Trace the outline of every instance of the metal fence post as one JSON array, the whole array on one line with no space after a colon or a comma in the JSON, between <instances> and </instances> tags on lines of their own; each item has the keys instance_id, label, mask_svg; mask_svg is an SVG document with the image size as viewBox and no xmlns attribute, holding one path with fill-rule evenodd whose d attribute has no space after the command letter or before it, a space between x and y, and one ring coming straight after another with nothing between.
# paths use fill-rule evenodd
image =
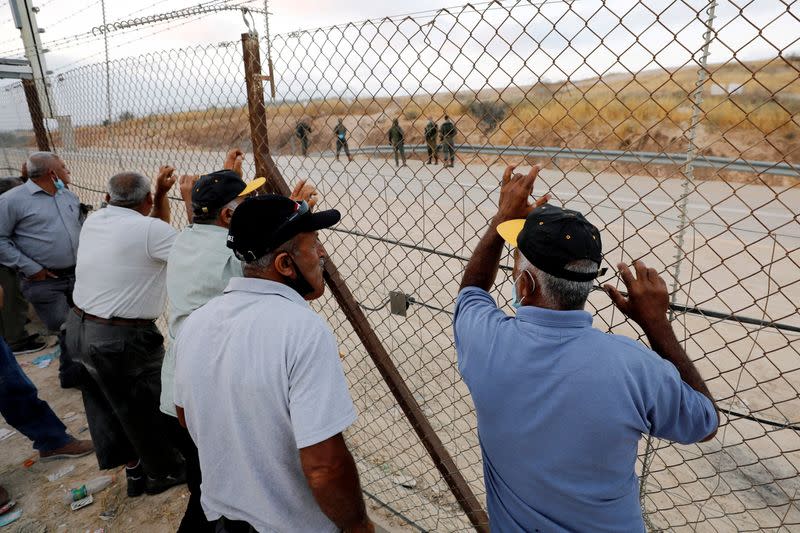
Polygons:
<instances>
[{"instance_id":1,"label":"metal fence post","mask_svg":"<svg viewBox=\"0 0 800 533\"><path fill-rule=\"evenodd\" d=\"M333 295L367 351L396 400L459 504L477 531L489 533L488 517L416 400L349 289L329 257L325 262L324 271L325 280ZM259 175L267 178L267 189L288 196L290 189L270 155L263 84L266 77L262 75L258 39L256 35L245 32L242 36L243 57L247 89L249 118L256 170Z\"/></svg>"},{"instance_id":2,"label":"metal fence post","mask_svg":"<svg viewBox=\"0 0 800 533\"><path fill-rule=\"evenodd\" d=\"M693 181L694 162L697 156L696 131L702 115L703 88L707 77L707 66L710 44L714 34L713 27L713 21L715 17L716 0L710 0L705 11L707 15L703 37L704 43L701 50L700 65L694 90L691 97L693 108L690 125L688 132L688 145L682 183L682 191L679 207L679 224L670 300L669 318L670 322L674 321L678 289L680 285L680 269L684 254L684 244L686 231L689 225L687 211L688 199ZM656 530L647 513L645 502L646 488L646 483L654 455L653 436L648 434L642 461L642 473L640 479L640 504L646 525L649 531Z\"/></svg>"},{"instance_id":3,"label":"metal fence post","mask_svg":"<svg viewBox=\"0 0 800 533\"><path fill-rule=\"evenodd\" d=\"M39 97L34 80L30 79L22 79L21 81L26 99L34 131L38 149L41 151L50 151L51 149L47 132L44 121L44 116L42 111Z\"/></svg>"}]
</instances>

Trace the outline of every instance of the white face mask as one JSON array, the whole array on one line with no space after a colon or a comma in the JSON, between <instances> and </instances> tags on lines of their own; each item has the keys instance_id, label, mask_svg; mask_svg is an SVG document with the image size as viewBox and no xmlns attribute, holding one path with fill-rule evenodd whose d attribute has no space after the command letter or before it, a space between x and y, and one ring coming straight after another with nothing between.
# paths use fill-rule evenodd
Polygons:
<instances>
[{"instance_id":1,"label":"white face mask","mask_svg":"<svg viewBox=\"0 0 800 533\"><path fill-rule=\"evenodd\" d=\"M522 304L520 299L519 301L516 287L517 283L523 274L528 274L531 280L532 285L531 292L535 289L535 281L532 275L526 270L514 279L512 287L512 300L511 305L517 310Z\"/></svg>"}]
</instances>

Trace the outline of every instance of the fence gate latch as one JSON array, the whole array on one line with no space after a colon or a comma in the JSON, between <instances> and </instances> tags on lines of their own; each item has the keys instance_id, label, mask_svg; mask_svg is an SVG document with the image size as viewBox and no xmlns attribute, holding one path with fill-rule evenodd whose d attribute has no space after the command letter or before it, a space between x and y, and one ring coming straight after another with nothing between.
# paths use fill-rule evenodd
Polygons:
<instances>
[{"instance_id":1,"label":"fence gate latch","mask_svg":"<svg viewBox=\"0 0 800 533\"><path fill-rule=\"evenodd\" d=\"M407 310L410 304L409 296L404 293L397 291L390 291L389 295L390 305L390 312L395 315L406 317L407 315Z\"/></svg>"}]
</instances>

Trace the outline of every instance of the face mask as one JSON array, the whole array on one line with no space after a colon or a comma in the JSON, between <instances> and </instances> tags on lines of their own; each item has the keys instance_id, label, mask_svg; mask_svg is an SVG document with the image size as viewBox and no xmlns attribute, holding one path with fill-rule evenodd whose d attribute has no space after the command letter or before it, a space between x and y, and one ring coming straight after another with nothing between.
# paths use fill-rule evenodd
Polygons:
<instances>
[{"instance_id":1,"label":"face mask","mask_svg":"<svg viewBox=\"0 0 800 533\"><path fill-rule=\"evenodd\" d=\"M308 294L314 291L314 289L301 272L293 258L292 257L292 262L294 266L297 277L293 280L288 277L284 283L294 290L299 294L304 297Z\"/></svg>"},{"instance_id":2,"label":"face mask","mask_svg":"<svg viewBox=\"0 0 800 533\"><path fill-rule=\"evenodd\" d=\"M59 178L55 178L53 181L56 190L62 190L66 187L65 186L64 182Z\"/></svg>"},{"instance_id":3,"label":"face mask","mask_svg":"<svg viewBox=\"0 0 800 533\"><path fill-rule=\"evenodd\" d=\"M523 274L528 274L532 282L532 286L531 293L535 287L535 281L531 274L527 271L524 272L514 279L512 287L512 300L511 304L514 309L519 309L522 305L520 300L518 298L516 287L517 283Z\"/></svg>"}]
</instances>

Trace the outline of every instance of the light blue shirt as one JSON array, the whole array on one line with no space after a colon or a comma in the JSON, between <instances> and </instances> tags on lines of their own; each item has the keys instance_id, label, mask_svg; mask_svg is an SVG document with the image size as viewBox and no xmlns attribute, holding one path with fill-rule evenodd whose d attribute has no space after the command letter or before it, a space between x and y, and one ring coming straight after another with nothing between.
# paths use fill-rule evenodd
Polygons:
<instances>
[{"instance_id":1,"label":"light blue shirt","mask_svg":"<svg viewBox=\"0 0 800 533\"><path fill-rule=\"evenodd\" d=\"M226 246L228 230L215 225L205 224L195 224L185 228L176 238L170 252L167 264L166 284L169 303L169 313L168 330L169 344L162 366L162 388L160 402L162 412L176 417L173 394L175 359L173 346L184 320L193 312L215 297L221 295L232 277L242 277L242 264L235 256L232 250Z\"/></svg>"},{"instance_id":2,"label":"light blue shirt","mask_svg":"<svg viewBox=\"0 0 800 533\"><path fill-rule=\"evenodd\" d=\"M528 306L520 307L515 318L505 315L486 291L472 286L461 290L456 303L454 328L459 370L470 391L477 413L480 444L483 458L488 510L492 532L523 531L559 532L564 531L623 532L645 531L638 498L639 483L635 471L638 441L643 433L682 443L697 442L713 432L718 421L711 401L682 381L676 368L640 343L626 337L608 334L592 327L592 316L586 311L556 311Z\"/></svg>"},{"instance_id":3,"label":"light blue shirt","mask_svg":"<svg viewBox=\"0 0 800 533\"><path fill-rule=\"evenodd\" d=\"M257 531L334 532L339 530L319 507L304 476L298 450L317 444L344 431L356 418L334 335L328 325L297 292L285 285L269 280L239 277L231 279L223 295L213 299L186 319L176 342L175 402L183 408L189 432L198 449L202 480L201 501L207 520L215 520L221 517L249 522Z\"/></svg>"},{"instance_id":4,"label":"light blue shirt","mask_svg":"<svg viewBox=\"0 0 800 533\"><path fill-rule=\"evenodd\" d=\"M45 268L53 268L58 269L76 266L79 237L81 229L79 199L74 193L66 189L59 190L53 195L48 194L31 180L8 191L0 197L0 264L19 270L26 276L30 276Z\"/></svg>"}]
</instances>

